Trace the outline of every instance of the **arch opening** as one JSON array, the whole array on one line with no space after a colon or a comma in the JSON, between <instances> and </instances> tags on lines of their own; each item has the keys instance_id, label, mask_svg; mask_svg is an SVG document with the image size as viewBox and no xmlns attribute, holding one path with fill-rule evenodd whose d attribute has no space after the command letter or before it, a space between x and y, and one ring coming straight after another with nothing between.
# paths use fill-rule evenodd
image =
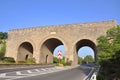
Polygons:
<instances>
[{"instance_id":1,"label":"arch opening","mask_svg":"<svg viewBox=\"0 0 120 80\"><path fill-rule=\"evenodd\" d=\"M57 54L56 48L62 45L64 46L64 44L62 43L62 41L59 40L59 39L56 39L56 38L50 38L50 39L48 39L42 45L40 49L40 63L42 63L42 64L50 64L50 63L53 63L54 56L56 56ZM46 57L46 56L48 56ZM47 61L46 61L47 60ZM46 62L47 62L47 63Z\"/></svg>"},{"instance_id":2,"label":"arch opening","mask_svg":"<svg viewBox=\"0 0 120 80\"><path fill-rule=\"evenodd\" d=\"M76 54L75 59L75 60L78 64L78 57L80 54L80 51L82 48L86 48L84 49L84 53L81 53L82 54L86 54L84 57L88 55L92 55L90 56L93 57L95 63L97 58L96 57L97 52L97 48L95 44L95 43L88 39L83 39L79 41L76 43L76 49L75 54L76 52L75 56ZM91 53L86 53L88 52L90 51L85 51L85 50L89 50L87 49L91 50ZM84 59L84 58L83 57L83 59Z\"/></svg>"},{"instance_id":3,"label":"arch opening","mask_svg":"<svg viewBox=\"0 0 120 80\"><path fill-rule=\"evenodd\" d=\"M27 42L23 42L22 45L21 43L18 49L18 54L17 61L27 61L25 60L29 59L33 58L33 47L31 43Z\"/></svg>"},{"instance_id":4,"label":"arch opening","mask_svg":"<svg viewBox=\"0 0 120 80\"><path fill-rule=\"evenodd\" d=\"M81 47L78 51L78 63L80 64L87 63L91 63L95 62L94 57L94 53L93 49L88 46L85 46Z\"/></svg>"},{"instance_id":5,"label":"arch opening","mask_svg":"<svg viewBox=\"0 0 120 80\"><path fill-rule=\"evenodd\" d=\"M57 57L58 52L60 49L63 57L65 56L65 49L64 45L61 45L57 46L54 50L53 55L54 53L54 57Z\"/></svg>"}]
</instances>

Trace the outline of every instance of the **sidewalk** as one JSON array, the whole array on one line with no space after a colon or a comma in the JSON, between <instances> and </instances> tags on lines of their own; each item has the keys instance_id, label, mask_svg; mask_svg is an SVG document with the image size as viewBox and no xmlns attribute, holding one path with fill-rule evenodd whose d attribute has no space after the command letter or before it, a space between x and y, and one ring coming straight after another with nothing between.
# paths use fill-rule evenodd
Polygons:
<instances>
[{"instance_id":1,"label":"sidewalk","mask_svg":"<svg viewBox=\"0 0 120 80\"><path fill-rule=\"evenodd\" d=\"M42 68L43 67L52 67L56 65L54 64L49 64L45 65L37 64L0 64L0 70L10 69L14 69L27 68L34 68L37 67L35 68L40 67Z\"/></svg>"}]
</instances>

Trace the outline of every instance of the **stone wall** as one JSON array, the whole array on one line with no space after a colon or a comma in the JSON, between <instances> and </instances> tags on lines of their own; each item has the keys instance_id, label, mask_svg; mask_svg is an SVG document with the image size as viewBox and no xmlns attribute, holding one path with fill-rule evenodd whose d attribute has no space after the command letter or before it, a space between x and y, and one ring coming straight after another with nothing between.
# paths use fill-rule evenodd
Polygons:
<instances>
[{"instance_id":1,"label":"stone wall","mask_svg":"<svg viewBox=\"0 0 120 80\"><path fill-rule=\"evenodd\" d=\"M43 43L49 39L58 39L58 42L56 42L50 41L54 44L51 44L52 47L56 46L57 44L62 43L65 47L65 55L66 59L68 59L74 62L76 62L75 57L74 57L76 54L76 46L77 42L82 41L80 40L86 39L91 41L95 44L97 44L97 43L96 39L101 35L105 35L107 30L112 27L114 27L118 24L115 23L117 22L113 20L111 21L94 22L90 23L75 24L71 24L59 25L37 27L35 28L27 28L23 29L11 30L8 32L7 49L6 56L14 57L16 61L17 61L19 57L18 54L19 53L18 50L20 45L25 42L29 42L33 47L33 56L35 59L37 63L45 63L46 61L45 57L41 57L43 52L42 52L43 50L41 50L43 45L45 44ZM50 54L47 50L47 45L45 49L44 47L44 52L48 52L48 54ZM51 63L51 60L47 61ZM85 46L84 44L83 46ZM48 50L50 50L49 48ZM50 59L52 59L51 57ZM46 53L45 54L46 56Z\"/></svg>"}]
</instances>

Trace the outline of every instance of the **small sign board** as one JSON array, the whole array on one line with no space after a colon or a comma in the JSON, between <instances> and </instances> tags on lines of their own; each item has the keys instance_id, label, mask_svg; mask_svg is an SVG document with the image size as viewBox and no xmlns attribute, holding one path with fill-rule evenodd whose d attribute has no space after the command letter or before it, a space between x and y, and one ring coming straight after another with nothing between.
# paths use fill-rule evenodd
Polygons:
<instances>
[{"instance_id":1,"label":"small sign board","mask_svg":"<svg viewBox=\"0 0 120 80\"><path fill-rule=\"evenodd\" d=\"M60 50L58 50L57 58L60 59L62 59L62 51Z\"/></svg>"}]
</instances>

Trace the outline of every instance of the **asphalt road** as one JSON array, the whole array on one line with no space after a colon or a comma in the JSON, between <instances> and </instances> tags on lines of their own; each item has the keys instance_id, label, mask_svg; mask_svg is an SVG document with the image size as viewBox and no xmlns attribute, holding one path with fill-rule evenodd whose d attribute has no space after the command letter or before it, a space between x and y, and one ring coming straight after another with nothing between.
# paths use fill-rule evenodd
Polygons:
<instances>
[{"instance_id":1,"label":"asphalt road","mask_svg":"<svg viewBox=\"0 0 120 80\"><path fill-rule=\"evenodd\" d=\"M58 72L50 73L42 75L35 76L22 78L16 80L84 80L86 76L90 73L91 69L90 67L82 66L80 67L79 67L72 69L62 71Z\"/></svg>"},{"instance_id":2,"label":"asphalt road","mask_svg":"<svg viewBox=\"0 0 120 80\"><path fill-rule=\"evenodd\" d=\"M67 67L59 68L61 67L54 67L38 68L31 68L33 69L29 68L27 69L23 69L15 70L17 69L8 70L8 71L6 70L1 70L0 73L0 80L84 80L88 74L92 71L92 66L86 65L82 65L75 68ZM2 72L4 71L4 73Z\"/></svg>"},{"instance_id":3,"label":"asphalt road","mask_svg":"<svg viewBox=\"0 0 120 80\"><path fill-rule=\"evenodd\" d=\"M29 67L18 68L14 68L14 67L10 69L9 68L7 69L0 69L0 73L11 72L16 71L20 71L33 69L42 68L47 68L54 67L54 65L52 66L43 66L37 67L39 66Z\"/></svg>"}]
</instances>

